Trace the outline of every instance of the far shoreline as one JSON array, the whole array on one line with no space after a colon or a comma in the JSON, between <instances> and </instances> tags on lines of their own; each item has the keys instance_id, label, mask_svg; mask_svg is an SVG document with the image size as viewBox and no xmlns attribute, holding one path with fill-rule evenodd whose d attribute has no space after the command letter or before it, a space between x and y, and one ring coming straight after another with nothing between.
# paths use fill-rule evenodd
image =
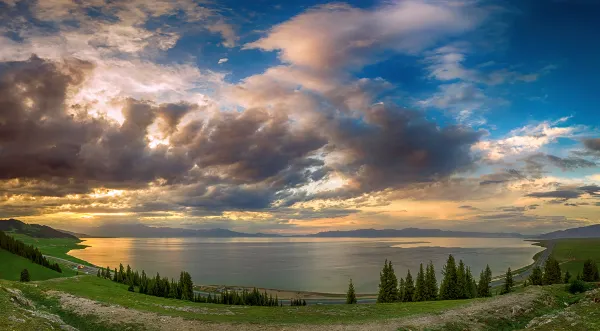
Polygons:
<instances>
[{"instance_id":1,"label":"far shoreline","mask_svg":"<svg viewBox=\"0 0 600 331\"><path fill-rule=\"evenodd\" d=\"M247 290L251 291L255 288L261 292L267 292L267 294L272 295L285 300L298 298L305 299L324 300L343 299L347 295L344 293L330 293L314 291L277 289L260 287L231 285L217 285L195 284L193 290L204 293L218 294L224 291L240 291ZM530 242L532 246L539 246L545 249L533 255L534 262L514 270L516 274L520 274L533 266L541 254L548 248L543 245L550 240L530 238L532 239L522 238L523 241ZM141 238L135 237L85 237L78 238L80 246L67 252L67 255L77 258L69 253L74 250L84 249L91 246L81 244L84 240L91 239L115 239L119 238L136 239L166 239L175 237L145 237ZM362 294L356 293L357 299L377 299L377 293L369 294ZM228 239L224 237L197 237L208 239ZM384 238L369 238L357 237L354 239L386 239ZM83 260L88 264L97 268L101 267L92 264L88 261ZM193 237L176 237L178 238L195 238ZM247 238L257 238L255 237L244 237ZM334 236L330 239L336 239ZM493 278L501 277L499 275ZM396 238L404 238L402 237L393 237ZM445 237L448 238L456 238L454 237Z\"/></svg>"}]
</instances>

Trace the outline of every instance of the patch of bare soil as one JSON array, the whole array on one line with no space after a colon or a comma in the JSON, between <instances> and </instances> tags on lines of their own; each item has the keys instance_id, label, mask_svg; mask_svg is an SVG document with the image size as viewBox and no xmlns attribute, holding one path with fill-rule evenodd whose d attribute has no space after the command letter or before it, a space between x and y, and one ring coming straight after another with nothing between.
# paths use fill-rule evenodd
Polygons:
<instances>
[{"instance_id":1,"label":"patch of bare soil","mask_svg":"<svg viewBox=\"0 0 600 331\"><path fill-rule=\"evenodd\" d=\"M59 316L52 314L46 312L38 309L33 302L26 298L20 290L11 288L4 287L0 287L0 291L1 290L8 292L10 300L14 305L18 309L30 317L38 318L47 321L49 328L52 329L52 325L60 326L61 330L72 331L77 331L77 329L70 326L63 321ZM9 316L9 319L16 322L24 323L25 320L17 318L13 316Z\"/></svg>"},{"instance_id":2,"label":"patch of bare soil","mask_svg":"<svg viewBox=\"0 0 600 331\"><path fill-rule=\"evenodd\" d=\"M476 316L483 314L487 316L516 316L529 312L535 301L541 299L543 293L541 289L536 287L529 287L525 293L511 294L497 297L492 299L479 301L463 307L443 312L437 315L427 315L358 324L308 325L271 325L227 323L219 323L196 320L188 320L178 317L167 316L127 308L117 305L108 305L95 301L78 297L66 293L52 291L46 293L60 299L61 304L64 308L82 315L93 315L108 323L115 324L136 324L147 330L209 330L220 331L225 330L248 331L272 331L276 330L287 331L315 331L319 330L336 331L395 331L400 328L412 330L420 330L443 325L449 322L457 321L471 323L473 330L477 329ZM210 310L205 308L161 306L165 309L192 311L201 314L210 314ZM232 310L230 314L235 314Z\"/></svg>"}]
</instances>

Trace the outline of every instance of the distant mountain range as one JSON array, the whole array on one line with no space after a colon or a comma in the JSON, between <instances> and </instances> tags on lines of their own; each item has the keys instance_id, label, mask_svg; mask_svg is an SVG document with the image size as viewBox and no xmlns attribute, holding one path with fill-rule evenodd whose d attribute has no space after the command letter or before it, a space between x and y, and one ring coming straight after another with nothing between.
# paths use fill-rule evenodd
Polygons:
<instances>
[{"instance_id":1,"label":"distant mountain range","mask_svg":"<svg viewBox=\"0 0 600 331\"><path fill-rule=\"evenodd\" d=\"M86 230L87 234L77 233L69 231L54 229L48 226L24 223L14 219L0 220L0 231L14 232L40 238L75 238L98 237L127 237L150 238L188 237L223 238L256 237L311 237L334 238L338 237L371 238L414 237L449 237L472 238L520 238L543 239L580 238L600 238L600 224L552 232L540 235L525 235L517 233L501 233L450 231L435 229L407 228L403 229L361 229L345 231L328 231L305 235L284 235L260 233L248 233L238 232L226 229L191 229L160 227L152 227L141 224L107 224Z\"/></svg>"},{"instance_id":2,"label":"distant mountain range","mask_svg":"<svg viewBox=\"0 0 600 331\"><path fill-rule=\"evenodd\" d=\"M592 225L584 227L574 228L558 231L552 232L538 236L539 239L550 239L573 238L596 238L600 237L600 224L595 224L597 225Z\"/></svg>"},{"instance_id":3,"label":"distant mountain range","mask_svg":"<svg viewBox=\"0 0 600 331\"><path fill-rule=\"evenodd\" d=\"M307 235L310 237L350 237L371 238L394 237L448 237L493 238L523 238L528 237L518 233L497 233L475 232L451 231L436 229L405 228L400 230L394 229L385 229L381 230L373 229L362 229L346 231L333 231L321 232L311 235Z\"/></svg>"},{"instance_id":4,"label":"distant mountain range","mask_svg":"<svg viewBox=\"0 0 600 331\"><path fill-rule=\"evenodd\" d=\"M192 229L173 228L165 227L152 227L140 224L106 224L101 226L86 230L88 236L93 237L127 237L150 238L186 237L202 237L221 238L244 237L276 237L277 235L258 233L242 233L220 228L212 229L200 229L196 230Z\"/></svg>"},{"instance_id":5,"label":"distant mountain range","mask_svg":"<svg viewBox=\"0 0 600 331\"><path fill-rule=\"evenodd\" d=\"M85 231L91 236L112 237L210 237L224 238L239 237L346 237L369 238L402 237L466 237L489 238L522 238L527 237L517 233L495 233L473 232L447 231L436 229L426 229L408 228L400 230L392 229L385 229L381 230L371 229L363 229L347 231L329 231L306 235L290 235L286 236L275 234L234 232L230 230L217 228L218 229L197 230L176 228L160 227L151 227L140 224L107 224L99 227L90 229Z\"/></svg>"},{"instance_id":6,"label":"distant mountain range","mask_svg":"<svg viewBox=\"0 0 600 331\"><path fill-rule=\"evenodd\" d=\"M27 235L31 237L40 238L70 238L77 239L77 237L67 233L59 231L48 226L35 224L30 224L24 223L18 220L12 219L6 220L0 220L0 231L17 233Z\"/></svg>"}]
</instances>

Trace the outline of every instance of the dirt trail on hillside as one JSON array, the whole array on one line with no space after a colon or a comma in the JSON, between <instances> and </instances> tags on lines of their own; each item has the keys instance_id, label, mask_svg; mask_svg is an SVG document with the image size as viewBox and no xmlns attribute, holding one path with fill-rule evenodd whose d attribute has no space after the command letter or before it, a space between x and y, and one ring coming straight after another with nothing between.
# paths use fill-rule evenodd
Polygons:
<instances>
[{"instance_id":1,"label":"dirt trail on hillside","mask_svg":"<svg viewBox=\"0 0 600 331\"><path fill-rule=\"evenodd\" d=\"M455 309L449 310L437 315L423 315L399 319L394 319L357 324L347 324L308 325L297 324L283 325L239 323L221 323L196 320L189 320L179 317L166 316L154 313L130 309L117 305L109 305L89 299L74 296L66 293L53 291L47 292L49 296L59 297L62 307L81 315L93 315L110 324L135 324L146 330L171 330L175 331L192 330L201 330L222 331L226 330L247 331L276 331L315 331L319 330L344 331L378 331L385 330L396 331L401 327L412 330L419 330L443 325L448 322L457 321L469 323L477 330L476 316L515 316L525 313L532 307L534 302L542 298L543 292L539 287L530 287L523 293L506 295L474 303ZM191 307L189 309L199 309L198 314L208 314L211 310ZM182 307L171 307L176 310ZM225 316L228 311L222 311Z\"/></svg>"}]
</instances>

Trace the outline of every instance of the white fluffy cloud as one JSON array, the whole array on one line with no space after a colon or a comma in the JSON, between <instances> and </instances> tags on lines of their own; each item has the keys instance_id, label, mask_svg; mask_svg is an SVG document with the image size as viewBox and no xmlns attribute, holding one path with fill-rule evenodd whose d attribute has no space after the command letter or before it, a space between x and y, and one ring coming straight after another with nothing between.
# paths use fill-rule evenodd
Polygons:
<instances>
[{"instance_id":1,"label":"white fluffy cloud","mask_svg":"<svg viewBox=\"0 0 600 331\"><path fill-rule=\"evenodd\" d=\"M575 138L586 129L584 126L558 126L568 120L568 118L563 118L557 121L545 121L538 124L528 125L524 127L513 130L504 138L496 140L487 140L481 141L474 145L473 149L482 153L485 159L492 161L498 161L511 156L523 156L540 151L543 147L551 143L555 142L560 138Z\"/></svg>"}]
</instances>

